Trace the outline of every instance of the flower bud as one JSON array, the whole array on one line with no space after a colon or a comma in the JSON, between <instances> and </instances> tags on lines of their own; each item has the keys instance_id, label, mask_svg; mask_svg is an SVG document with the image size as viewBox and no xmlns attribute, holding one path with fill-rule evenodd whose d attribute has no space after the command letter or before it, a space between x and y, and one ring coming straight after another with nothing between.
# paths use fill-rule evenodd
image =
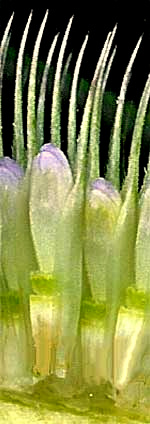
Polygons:
<instances>
[{"instance_id":1,"label":"flower bud","mask_svg":"<svg viewBox=\"0 0 150 424\"><path fill-rule=\"evenodd\" d=\"M121 199L119 194L112 184L102 178L99 178L93 182L87 193L85 211L85 241L84 245L85 257L85 262L92 295L96 302L106 301L108 280L107 269L109 258L111 251L112 240L121 204Z\"/></svg>"},{"instance_id":2,"label":"flower bud","mask_svg":"<svg viewBox=\"0 0 150 424\"><path fill-rule=\"evenodd\" d=\"M16 267L15 262L17 263L16 259L14 260L15 249L14 248L14 244L16 236L16 201L18 193L19 185L23 179L24 173L22 169L14 160L8 157L4 157L0 159L0 209L1 231L1 248L0 246L1 254L1 265L5 274L7 281L8 286L11 280L11 288L15 289L16 285L15 281L17 280L16 275ZM15 272L12 271L15 267ZM2 282L1 287L2 289Z\"/></svg>"},{"instance_id":3,"label":"flower bud","mask_svg":"<svg viewBox=\"0 0 150 424\"><path fill-rule=\"evenodd\" d=\"M56 239L59 235L60 229L60 218L68 194L72 186L73 182L71 171L67 160L65 156L61 151L61 150L50 143L43 146L42 147L39 154L34 158L31 171L30 194L30 202L29 207L31 230L33 240L40 270L44 272L53 273Z\"/></svg>"}]
</instances>

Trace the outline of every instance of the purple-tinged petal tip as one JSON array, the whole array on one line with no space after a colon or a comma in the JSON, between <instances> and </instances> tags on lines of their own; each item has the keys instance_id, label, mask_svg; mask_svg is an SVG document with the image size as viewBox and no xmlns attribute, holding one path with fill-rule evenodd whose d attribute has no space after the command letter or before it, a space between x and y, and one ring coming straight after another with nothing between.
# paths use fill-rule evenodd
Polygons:
<instances>
[{"instance_id":1,"label":"purple-tinged petal tip","mask_svg":"<svg viewBox=\"0 0 150 424\"><path fill-rule=\"evenodd\" d=\"M94 190L98 190L102 192L104 194L109 197L110 197L113 201L116 196L118 199L118 192L114 187L111 182L108 181L103 178L97 178L93 183L92 181L91 189Z\"/></svg>"},{"instance_id":2,"label":"purple-tinged petal tip","mask_svg":"<svg viewBox=\"0 0 150 424\"><path fill-rule=\"evenodd\" d=\"M20 179L23 178L24 174L24 172L22 168L12 159L8 157L3 157L1 158L0 159L0 184L8 185L9 184L17 184Z\"/></svg>"},{"instance_id":3,"label":"purple-tinged petal tip","mask_svg":"<svg viewBox=\"0 0 150 424\"><path fill-rule=\"evenodd\" d=\"M72 180L72 176L70 167L67 159L62 151L51 143L47 143L42 146L38 155L34 158L33 163L33 168L31 169L37 169L44 173L50 170L53 174L61 175L59 176L65 175L67 179Z\"/></svg>"}]
</instances>

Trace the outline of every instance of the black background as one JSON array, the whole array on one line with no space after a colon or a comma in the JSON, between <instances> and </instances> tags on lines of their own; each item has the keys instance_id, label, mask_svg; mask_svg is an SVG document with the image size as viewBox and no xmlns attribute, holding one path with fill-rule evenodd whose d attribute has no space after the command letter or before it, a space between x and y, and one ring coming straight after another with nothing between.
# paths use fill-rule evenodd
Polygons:
<instances>
[{"instance_id":1,"label":"black background","mask_svg":"<svg viewBox=\"0 0 150 424\"><path fill-rule=\"evenodd\" d=\"M133 100L137 108L150 68L150 1L148 0L137 2L131 0L126 2L119 0L93 2L91 1L84 3L71 2L43 1L38 3L33 1L28 3L10 0L0 1L0 37L2 38L3 33L11 13L15 11L12 27L10 45L18 51L23 31L31 9L33 9L33 16L26 47L26 53L31 57L36 37L47 7L49 10L49 14L42 41L39 56L40 60L45 61L51 43L55 34L60 31L60 44L69 19L74 14L74 18L67 46L67 52L73 52L72 71L80 48L86 34L90 34L81 69L80 76L91 81L97 61L108 32L112 29L117 22L118 26L114 42L117 46L117 51L110 74L107 85L106 90L114 92L118 96L123 76L131 54L141 34L143 34L143 39L133 68L132 75L129 85L126 100ZM11 154L12 134L13 108L13 101L14 79L10 80L4 76L3 103L3 129L5 154ZM62 139L65 139L65 131L62 130ZM147 157L143 165L146 166ZM106 130L107 137L110 137Z\"/></svg>"}]
</instances>

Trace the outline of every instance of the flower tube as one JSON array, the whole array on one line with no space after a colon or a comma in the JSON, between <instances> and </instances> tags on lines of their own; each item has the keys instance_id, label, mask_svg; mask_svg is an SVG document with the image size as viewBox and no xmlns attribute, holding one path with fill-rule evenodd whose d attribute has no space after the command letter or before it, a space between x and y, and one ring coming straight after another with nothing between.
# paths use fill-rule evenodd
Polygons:
<instances>
[{"instance_id":1,"label":"flower tube","mask_svg":"<svg viewBox=\"0 0 150 424\"><path fill-rule=\"evenodd\" d=\"M0 188L1 198L0 205L1 227L1 243L0 266L1 283L0 287L1 305L0 336L1 343L0 356L0 380L1 384L6 385L24 384L32 381L33 349L31 331L31 326L29 316L29 301L28 296L30 289L30 281L29 276L30 270L36 267L35 257L28 223L27 204L27 199L24 180L24 173L20 166L12 159L5 157L0 160Z\"/></svg>"},{"instance_id":2,"label":"flower tube","mask_svg":"<svg viewBox=\"0 0 150 424\"><path fill-rule=\"evenodd\" d=\"M108 332L106 326L107 322L109 285L108 270L110 258L112 254L112 246L115 229L121 206L121 199L120 195L110 182L102 178L98 178L88 187L85 205L85 224L84 247L85 265L88 283L90 287L92 297L91 300L91 308L96 310L96 307L99 311L99 320L97 311L97 320L91 319L91 314L89 314L89 320L85 319L82 322L82 339L84 339L83 346L86 342L86 332L89 332L91 326L91 334L93 334L93 325L97 331L97 336L91 336L91 349L87 343L87 349L91 357L91 351L94 358L93 350L95 349L98 353L95 353L95 369L93 377L96 382L101 380L103 378L108 379L108 360L106 350L106 335ZM86 362L90 364L90 359ZM83 325L86 321L86 326ZM83 310L84 308L84 301L83 303Z\"/></svg>"},{"instance_id":3,"label":"flower tube","mask_svg":"<svg viewBox=\"0 0 150 424\"><path fill-rule=\"evenodd\" d=\"M120 242L117 235L115 242L115 250L118 254L114 256L119 258L119 249L121 253L120 283L115 284L118 290L114 290L112 311L115 315L115 308L117 313L116 322L116 328L114 333L113 346L113 363L112 378L114 386L119 390L123 390L126 386L141 370L140 364L147 346L146 337L146 310L148 310L148 304L147 289L149 285L147 276L148 272L145 267L148 256L147 246L149 230L145 231L145 227L147 221L146 210L148 213L148 191L144 193L140 201L140 215L139 211L138 177L139 171L139 157L142 131L147 107L150 95L150 74L148 76L138 108L133 135L129 160L128 172L122 192L125 198L118 222L118 231L121 235ZM146 254L142 254L141 246L143 246L143 241L145 242ZM116 263L114 276L117 281L117 269L118 265L116 259ZM121 365L118 367L118 360ZM128 261L124 260L128 257ZM128 217L125 220L124 216Z\"/></svg>"},{"instance_id":4,"label":"flower tube","mask_svg":"<svg viewBox=\"0 0 150 424\"><path fill-rule=\"evenodd\" d=\"M31 230L38 263L39 271L31 276L31 283L34 294L30 297L31 313L31 318L33 326L33 335L36 347L36 362L35 369L42 375L46 375L54 371L56 345L60 329L58 329L58 318L60 328L61 324L61 306L60 302L61 294L64 288L64 281L58 281L55 274L55 269L56 255L58 255L58 245L62 247L62 216L66 201L73 184L72 174L69 165L65 156L59 148L50 143L42 146L38 155L34 158L31 170L29 210ZM45 361L43 358L43 346L45 351ZM60 255L58 260L61 261ZM44 345L42 346L42 339Z\"/></svg>"}]
</instances>

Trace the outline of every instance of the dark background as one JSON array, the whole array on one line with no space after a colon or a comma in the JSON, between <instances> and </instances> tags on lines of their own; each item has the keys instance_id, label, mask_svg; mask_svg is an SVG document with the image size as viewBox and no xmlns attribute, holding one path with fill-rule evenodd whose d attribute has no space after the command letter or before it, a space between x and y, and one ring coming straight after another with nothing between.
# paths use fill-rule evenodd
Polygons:
<instances>
[{"instance_id":1,"label":"dark background","mask_svg":"<svg viewBox=\"0 0 150 424\"><path fill-rule=\"evenodd\" d=\"M26 53L31 58L36 37L47 7L49 10L49 16L46 25L41 45L39 59L44 62L47 56L48 50L55 34L60 31L60 46L69 18L74 14L74 18L67 46L67 53L72 52L73 56L71 68L72 73L74 66L80 48L86 34L89 33L89 38L82 64L80 76L90 82L93 75L100 52L109 31L113 29L114 25L118 23L117 31L114 43L117 43L117 51L106 87L106 91L114 92L116 99L119 94L122 79L131 54L141 34L143 34L142 44L139 51L133 67L132 76L128 88L126 100L133 101L137 108L150 68L150 0L138 1L106 0L95 3L91 1L84 3L71 2L43 1L41 6L37 6L37 2L33 1L29 3L21 2L10 0L0 0L0 37L2 38L5 27L12 12L15 12L11 33L10 47L14 48L16 52L18 51L23 31L31 9L34 11L32 21L26 46ZM14 69L16 62L16 56L13 63L8 63L5 72L3 84L3 124L4 146L5 154L11 155L12 133L13 111ZM106 151L109 143L110 133L112 122L108 127L103 123L103 129L102 140L105 140ZM146 166L149 147L149 139L146 143L145 152L142 150L142 167ZM130 139L126 147L127 157L129 151ZM62 128L62 139L66 137L65 130ZM56 63L59 49L57 50ZM26 104L24 107L24 115L25 113Z\"/></svg>"}]
</instances>

